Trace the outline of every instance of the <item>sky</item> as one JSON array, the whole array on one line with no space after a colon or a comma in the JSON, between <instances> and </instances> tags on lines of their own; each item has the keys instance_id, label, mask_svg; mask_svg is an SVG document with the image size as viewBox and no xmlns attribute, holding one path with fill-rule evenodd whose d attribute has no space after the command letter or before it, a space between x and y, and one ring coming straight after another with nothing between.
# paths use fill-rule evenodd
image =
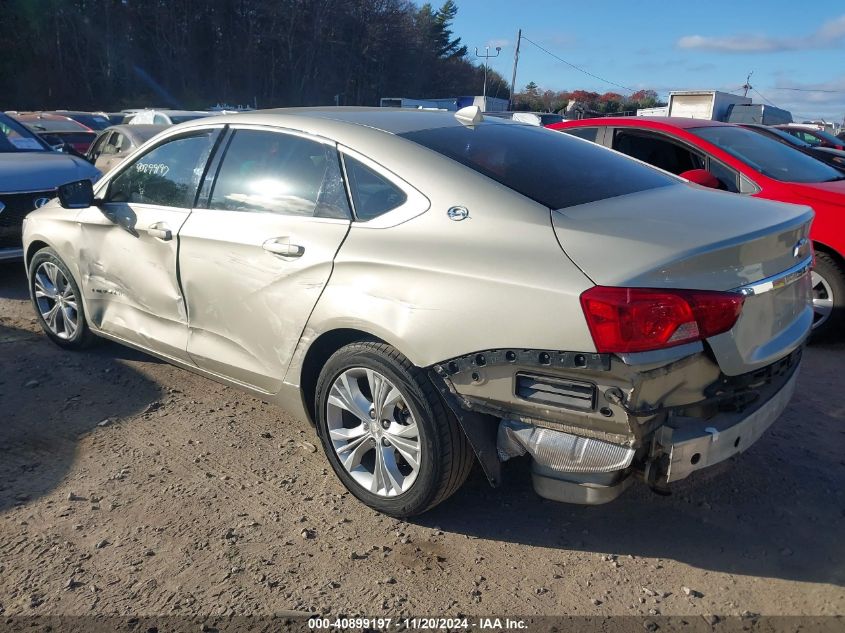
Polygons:
<instances>
[{"instance_id":1,"label":"sky","mask_svg":"<svg viewBox=\"0 0 845 633\"><path fill-rule=\"evenodd\" d=\"M769 103L791 111L796 120L824 118L841 122L845 116L845 2L841 0L814 0L804 9L793 0L709 0L705 3L605 0L601 2L533 0L457 0L458 12L452 30L469 49L470 55L500 46L499 57L490 59L490 65L510 82L518 28L523 31L516 83L518 91L530 81L553 91L580 89L628 93L614 83L635 90L646 88L656 90L665 100L670 90L715 89L742 94L747 74L753 71L750 95L755 103ZM606 83L574 69L549 53L611 83Z\"/></svg>"}]
</instances>

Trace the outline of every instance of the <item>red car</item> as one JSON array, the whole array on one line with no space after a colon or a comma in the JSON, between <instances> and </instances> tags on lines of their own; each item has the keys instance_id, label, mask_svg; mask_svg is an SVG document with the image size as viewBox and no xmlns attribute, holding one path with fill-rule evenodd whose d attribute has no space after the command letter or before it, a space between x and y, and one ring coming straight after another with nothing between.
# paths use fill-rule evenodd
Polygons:
<instances>
[{"instance_id":1,"label":"red car","mask_svg":"<svg viewBox=\"0 0 845 633\"><path fill-rule=\"evenodd\" d=\"M80 155L84 155L97 135L95 131L67 116L57 114L37 112L39 113L18 113L12 114L13 118L24 124L31 130L46 140L49 144L64 143L70 146Z\"/></svg>"},{"instance_id":2,"label":"red car","mask_svg":"<svg viewBox=\"0 0 845 633\"><path fill-rule=\"evenodd\" d=\"M839 171L789 146L740 126L701 119L633 117L615 117L570 121L547 126L605 146L700 184L736 193L785 202L811 206L816 214L811 233L816 255L813 277L815 310L814 339L828 338L839 334L845 321L845 176Z\"/></svg>"}]
</instances>

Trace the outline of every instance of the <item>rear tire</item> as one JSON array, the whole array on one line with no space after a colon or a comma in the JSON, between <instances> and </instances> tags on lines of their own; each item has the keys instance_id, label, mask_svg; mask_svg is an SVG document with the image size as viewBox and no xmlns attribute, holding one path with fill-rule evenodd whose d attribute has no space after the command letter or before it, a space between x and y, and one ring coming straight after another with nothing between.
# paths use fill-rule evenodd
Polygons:
<instances>
[{"instance_id":1,"label":"rear tire","mask_svg":"<svg viewBox=\"0 0 845 633\"><path fill-rule=\"evenodd\" d=\"M448 409L423 369L418 368L394 348L384 343L361 342L346 345L328 359L319 376L315 397L317 430L330 464L345 487L362 502L381 513L396 517L407 517L422 513L448 498L464 483L474 463L474 456L459 423Z\"/></svg>"},{"instance_id":2,"label":"rear tire","mask_svg":"<svg viewBox=\"0 0 845 633\"><path fill-rule=\"evenodd\" d=\"M813 304L816 311L811 340L815 342L830 341L841 337L843 328L845 324L845 272L836 260L827 253L817 251L815 257L815 266L813 272Z\"/></svg>"},{"instance_id":3,"label":"rear tire","mask_svg":"<svg viewBox=\"0 0 845 633\"><path fill-rule=\"evenodd\" d=\"M29 291L38 321L47 337L62 348L76 350L88 347L96 338L87 324L80 290L68 268L52 248L47 247L36 252L29 265L28 270Z\"/></svg>"}]
</instances>

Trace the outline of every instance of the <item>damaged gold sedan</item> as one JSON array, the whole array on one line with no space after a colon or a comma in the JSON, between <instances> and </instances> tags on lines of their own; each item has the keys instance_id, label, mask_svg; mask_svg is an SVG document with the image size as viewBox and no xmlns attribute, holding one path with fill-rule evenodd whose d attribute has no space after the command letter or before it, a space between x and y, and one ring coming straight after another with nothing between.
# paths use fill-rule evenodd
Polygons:
<instances>
[{"instance_id":1,"label":"damaged gold sedan","mask_svg":"<svg viewBox=\"0 0 845 633\"><path fill-rule=\"evenodd\" d=\"M529 125L484 117L474 107L455 113L356 108L266 111L185 123L157 135L92 187L86 180L60 187L58 200L29 215L23 231L32 302L46 335L64 348L82 348L98 336L136 347L187 369L244 389L314 423L330 463L344 485L365 504L393 516L425 512L458 489L477 460L493 485L500 481L503 460L529 454L536 491L546 498L579 503L609 502L638 477L657 490L748 448L782 412L793 392L803 346L812 324L809 230L812 210L709 191L593 144Z\"/></svg>"}]
</instances>

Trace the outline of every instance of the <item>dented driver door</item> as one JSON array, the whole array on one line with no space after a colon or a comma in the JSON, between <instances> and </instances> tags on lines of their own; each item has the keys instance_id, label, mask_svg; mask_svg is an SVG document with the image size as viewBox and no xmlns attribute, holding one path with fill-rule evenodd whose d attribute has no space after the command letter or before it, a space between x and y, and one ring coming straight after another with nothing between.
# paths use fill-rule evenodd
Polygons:
<instances>
[{"instance_id":1,"label":"dented driver door","mask_svg":"<svg viewBox=\"0 0 845 633\"><path fill-rule=\"evenodd\" d=\"M79 245L82 287L92 324L103 332L176 359L187 360L187 316L177 272L178 234L191 212L197 188L219 129L205 130L169 138L129 164L110 180L102 204L80 212L82 239Z\"/></svg>"}]
</instances>

